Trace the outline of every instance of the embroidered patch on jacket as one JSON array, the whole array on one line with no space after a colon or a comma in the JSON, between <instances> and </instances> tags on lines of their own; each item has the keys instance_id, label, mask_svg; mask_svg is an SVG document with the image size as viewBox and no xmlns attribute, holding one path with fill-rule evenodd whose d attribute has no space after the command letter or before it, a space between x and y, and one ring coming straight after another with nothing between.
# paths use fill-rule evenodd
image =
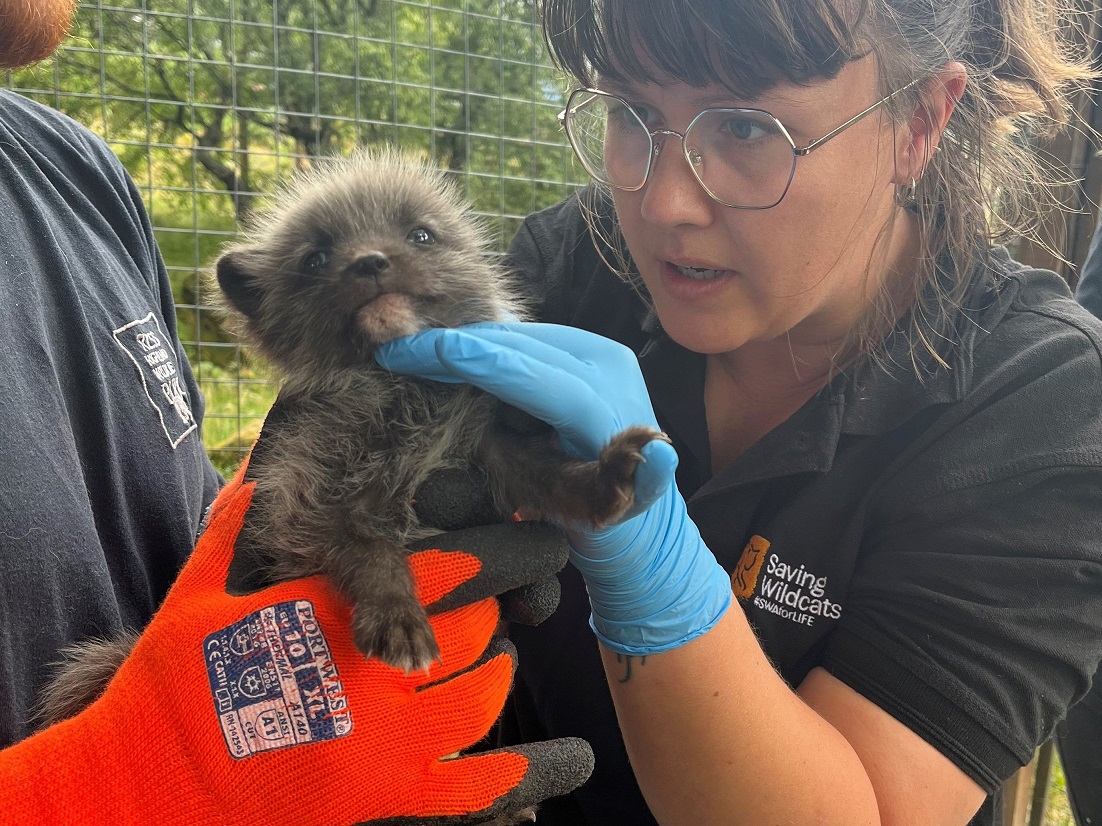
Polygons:
<instances>
[{"instance_id":1,"label":"embroidered patch on jacket","mask_svg":"<svg viewBox=\"0 0 1102 826\"><path fill-rule=\"evenodd\" d=\"M138 369L146 395L158 415L165 434L174 449L197 427L186 388L181 378L169 337L162 330L152 311L147 316L112 331L115 340L131 359Z\"/></svg>"},{"instance_id":2,"label":"embroidered patch on jacket","mask_svg":"<svg viewBox=\"0 0 1102 826\"><path fill-rule=\"evenodd\" d=\"M204 655L214 704L229 752L234 758L241 759L268 750L334 739L351 733L353 722L346 695L327 640L309 600L297 600L270 605L213 634L204 640Z\"/></svg>"},{"instance_id":3,"label":"embroidered patch on jacket","mask_svg":"<svg viewBox=\"0 0 1102 826\"><path fill-rule=\"evenodd\" d=\"M770 545L769 541L758 535L753 535L747 544L731 576L732 588L735 596L741 599L747 599L753 594L761 568Z\"/></svg>"}]
</instances>

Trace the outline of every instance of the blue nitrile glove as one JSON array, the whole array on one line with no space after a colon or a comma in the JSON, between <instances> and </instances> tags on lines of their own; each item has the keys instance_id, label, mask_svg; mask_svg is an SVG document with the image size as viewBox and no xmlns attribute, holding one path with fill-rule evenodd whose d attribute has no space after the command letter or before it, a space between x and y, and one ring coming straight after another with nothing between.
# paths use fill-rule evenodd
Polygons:
<instances>
[{"instance_id":1,"label":"blue nitrile glove","mask_svg":"<svg viewBox=\"0 0 1102 826\"><path fill-rule=\"evenodd\" d=\"M477 324L455 329L432 329L382 345L375 357L383 368L439 381L470 383L555 427L566 451L593 460L614 435L631 424L658 427L635 355L622 345L592 333L564 326L518 322ZM614 652L644 656L679 647L709 630L731 605L732 595L728 576L704 544L673 481L678 457L672 447L659 439L643 447L645 461L636 470L637 515L600 531L573 524L565 526L572 550L571 559L586 580L592 610L591 625L602 642Z\"/></svg>"}]
</instances>

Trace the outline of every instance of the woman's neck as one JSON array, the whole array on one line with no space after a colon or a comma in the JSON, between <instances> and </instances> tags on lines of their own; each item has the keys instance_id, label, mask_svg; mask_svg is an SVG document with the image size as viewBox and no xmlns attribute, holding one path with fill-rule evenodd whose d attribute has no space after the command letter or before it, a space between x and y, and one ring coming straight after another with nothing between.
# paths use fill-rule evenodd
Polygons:
<instances>
[{"instance_id":1,"label":"woman's neck","mask_svg":"<svg viewBox=\"0 0 1102 826\"><path fill-rule=\"evenodd\" d=\"M736 352L707 356L704 394L713 472L718 471L775 427L787 419L829 382L836 370L829 351L799 352L785 341L746 345Z\"/></svg>"},{"instance_id":2,"label":"woman's neck","mask_svg":"<svg viewBox=\"0 0 1102 826\"><path fill-rule=\"evenodd\" d=\"M855 334L859 325L863 325L863 332L876 338L884 336L908 308L913 294L914 263L919 245L917 227L910 214L905 212L887 233L868 275L863 312L846 324L840 324L829 335L803 336L797 332L765 342L749 342L732 351L706 356L705 401L714 472L718 470L798 410L804 404L867 349L868 343ZM878 324L867 324L873 312L879 315Z\"/></svg>"}]
</instances>

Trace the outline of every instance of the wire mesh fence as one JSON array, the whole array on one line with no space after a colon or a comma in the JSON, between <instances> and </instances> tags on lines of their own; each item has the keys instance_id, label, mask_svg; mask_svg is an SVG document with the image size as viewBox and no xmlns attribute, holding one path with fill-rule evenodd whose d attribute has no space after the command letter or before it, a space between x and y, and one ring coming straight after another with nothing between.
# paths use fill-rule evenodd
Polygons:
<instances>
[{"instance_id":1,"label":"wire mesh fence","mask_svg":"<svg viewBox=\"0 0 1102 826\"><path fill-rule=\"evenodd\" d=\"M206 268L258 200L316 157L347 153L357 146L390 143L425 153L452 171L502 250L526 214L561 199L583 180L554 118L563 105L564 82L548 63L530 0L118 0L80 3L70 39L50 62L8 75L8 87L69 114L106 139L141 188L172 281L180 333L207 400L204 440L214 462L225 473L232 471L251 442L276 390L264 367L225 334L206 286Z\"/></svg>"}]
</instances>

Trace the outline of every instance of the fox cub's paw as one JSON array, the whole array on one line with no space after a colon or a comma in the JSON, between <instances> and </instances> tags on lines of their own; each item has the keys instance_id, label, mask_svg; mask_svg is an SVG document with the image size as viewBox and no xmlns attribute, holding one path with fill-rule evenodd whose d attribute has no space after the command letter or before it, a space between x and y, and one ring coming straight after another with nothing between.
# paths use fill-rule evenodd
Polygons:
<instances>
[{"instance_id":1,"label":"fox cub's paw","mask_svg":"<svg viewBox=\"0 0 1102 826\"><path fill-rule=\"evenodd\" d=\"M395 597L376 604L358 605L353 615L352 626L354 641L361 652L367 657L375 656L387 664L409 673L427 670L441 655L424 610L416 598L402 599Z\"/></svg>"},{"instance_id":2,"label":"fox cub's paw","mask_svg":"<svg viewBox=\"0 0 1102 826\"><path fill-rule=\"evenodd\" d=\"M593 526L600 527L612 523L623 517L634 504L634 480L636 468L644 459L642 452L644 446L654 440L671 441L665 434L652 428L641 426L632 426L618 433L601 452L598 458L599 495L595 498L590 516Z\"/></svg>"}]
</instances>

